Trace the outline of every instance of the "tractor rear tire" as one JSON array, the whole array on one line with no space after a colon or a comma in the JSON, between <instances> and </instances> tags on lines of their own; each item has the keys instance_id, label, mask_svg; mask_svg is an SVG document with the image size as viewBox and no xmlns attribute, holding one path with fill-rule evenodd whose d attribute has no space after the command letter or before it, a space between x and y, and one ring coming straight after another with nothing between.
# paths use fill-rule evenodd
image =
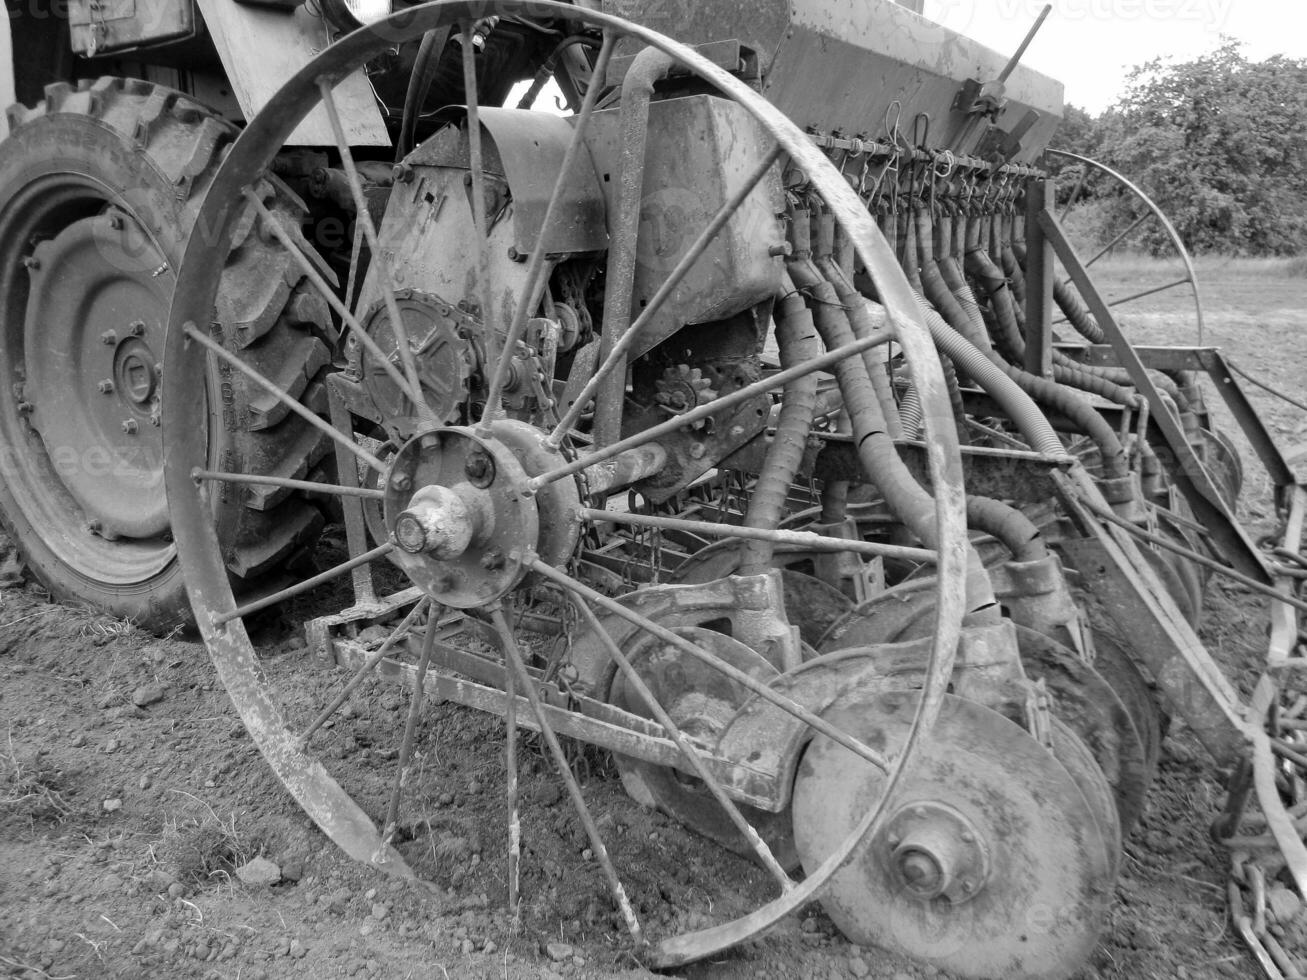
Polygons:
<instances>
[{"instance_id":1,"label":"tractor rear tire","mask_svg":"<svg viewBox=\"0 0 1307 980\"><path fill-rule=\"evenodd\" d=\"M8 110L11 134L0 146L0 462L0 518L34 576L59 600L85 603L146 628L164 630L189 620L189 606L172 538L163 486L159 399L167 366L160 363L176 271L206 190L237 130L177 92L142 81L108 77L78 85L52 84L39 106ZM319 412L327 410L318 374L328 365L334 336L327 304L307 281L294 258L260 223L242 215L240 242L225 267L216 316L246 360ZM207 442L210 467L303 478L328 457L329 446L308 424L244 380L213 369L207 391L192 393L210 402L208 431L193 436ZM315 541L324 519L316 504L283 491L224 486L211 505L236 590L248 592ZM287 188L267 181L263 201L294 239L300 237L305 207Z\"/></svg>"}]
</instances>

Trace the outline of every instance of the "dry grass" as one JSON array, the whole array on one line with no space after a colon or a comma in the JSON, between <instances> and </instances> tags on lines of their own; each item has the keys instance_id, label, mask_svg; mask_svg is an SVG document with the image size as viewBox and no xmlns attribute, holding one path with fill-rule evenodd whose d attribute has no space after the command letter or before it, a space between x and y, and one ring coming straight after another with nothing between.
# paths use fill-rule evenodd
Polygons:
<instances>
[{"instance_id":1,"label":"dry grass","mask_svg":"<svg viewBox=\"0 0 1307 980\"><path fill-rule=\"evenodd\" d=\"M30 825L38 823L60 823L72 813L72 807L64 800L59 791L61 774L45 764L40 754L34 751L23 751L16 747L10 730L7 735L5 750L0 751L0 817L15 818Z\"/></svg>"},{"instance_id":2,"label":"dry grass","mask_svg":"<svg viewBox=\"0 0 1307 980\"><path fill-rule=\"evenodd\" d=\"M1200 282L1206 279L1236 278L1241 279L1284 279L1307 278L1307 256L1255 258L1213 254L1194 257L1195 270ZM1160 258L1126 250L1119 250L1095 262L1095 275L1125 278L1137 277L1143 274L1161 276L1173 273L1177 279L1186 273L1179 258Z\"/></svg>"}]
</instances>

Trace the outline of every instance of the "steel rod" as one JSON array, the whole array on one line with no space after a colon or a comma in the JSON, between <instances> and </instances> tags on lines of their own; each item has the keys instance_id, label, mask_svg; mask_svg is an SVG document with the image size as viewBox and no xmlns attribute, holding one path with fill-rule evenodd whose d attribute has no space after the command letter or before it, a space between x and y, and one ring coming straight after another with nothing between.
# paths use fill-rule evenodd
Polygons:
<instances>
[{"instance_id":1,"label":"steel rod","mask_svg":"<svg viewBox=\"0 0 1307 980\"><path fill-rule=\"evenodd\" d=\"M430 663L436 635L436 617L434 613L429 616L410 698L410 703L401 745L398 767L387 809L383 832L383 841L388 845L396 832L400 802L410 777L414 740L424 698L426 674Z\"/></svg>"},{"instance_id":2,"label":"steel rod","mask_svg":"<svg viewBox=\"0 0 1307 980\"><path fill-rule=\"evenodd\" d=\"M569 184L574 164L588 127L602 84L592 84L587 90L546 209L536 245L530 255L523 300L515 310L504 347L496 363L488 390L485 414L487 418L495 418L501 410L502 392L512 359L512 353L523 334L530 311L538 305L545 281L547 267L545 241L555 221L562 194ZM604 77L613 52L615 37L611 31L605 29L603 42L591 77L598 80Z\"/></svg>"},{"instance_id":3,"label":"steel rod","mask_svg":"<svg viewBox=\"0 0 1307 980\"><path fill-rule=\"evenodd\" d=\"M725 202L678 263L636 319L624 333L589 380L549 437L549 443L555 447L560 445L567 432L575 425L589 400L593 398L603 380L620 364L624 364L629 350L638 340L646 324L650 322L757 185L780 157L782 150L778 145L769 152L729 200Z\"/></svg>"},{"instance_id":4,"label":"steel rod","mask_svg":"<svg viewBox=\"0 0 1307 980\"><path fill-rule=\"evenodd\" d=\"M489 252L489 226L486 205L486 180L484 168L484 151L480 120L478 83L475 59L476 54L475 39L476 22L468 21L461 26L463 83L466 105L473 220L477 237L477 276L482 308L480 318L483 328L481 339L488 345L490 360L495 361L494 345L498 338L498 322L495 316ZM511 355L506 344L499 354L499 358Z\"/></svg>"},{"instance_id":5,"label":"steel rod","mask_svg":"<svg viewBox=\"0 0 1307 980\"><path fill-rule=\"evenodd\" d=\"M895 340L895 333L891 330L879 331L840 347L803 364L777 373L635 435L584 455L572 462L540 475L527 482L530 489L538 489L606 460L755 397L783 387L791 381L812 372L827 369L845 358Z\"/></svg>"},{"instance_id":6,"label":"steel rod","mask_svg":"<svg viewBox=\"0 0 1307 980\"><path fill-rule=\"evenodd\" d=\"M589 606L573 594L570 600L586 620L626 680L633 688L685 757L736 828L745 838L766 869L771 873L783 890L791 889L794 884L774 856L770 848L744 816L709 770L697 751L686 739L681 731Z\"/></svg>"},{"instance_id":7,"label":"steel rod","mask_svg":"<svg viewBox=\"0 0 1307 980\"><path fill-rule=\"evenodd\" d=\"M378 232L372 219L368 204L351 150L345 134L333 93L333 85L328 79L320 78L317 84L337 145L356 209L356 220L363 231L371 252L371 258L377 272L376 280L384 302L410 391L421 393L420 377L406 326L401 316L393 287L393 273L382 249ZM420 396L414 407L425 421L436 422L430 408Z\"/></svg>"},{"instance_id":8,"label":"steel rod","mask_svg":"<svg viewBox=\"0 0 1307 980\"><path fill-rule=\"evenodd\" d=\"M1170 283L1108 302L1107 307L1112 308L1119 306L1187 284L1191 282L1190 278L1185 278Z\"/></svg>"},{"instance_id":9,"label":"steel rod","mask_svg":"<svg viewBox=\"0 0 1307 980\"><path fill-rule=\"evenodd\" d=\"M1085 263L1086 268L1092 267L1095 263L1130 236L1136 230L1149 220L1156 218L1156 214L1150 210L1142 215L1126 229Z\"/></svg>"},{"instance_id":10,"label":"steel rod","mask_svg":"<svg viewBox=\"0 0 1307 980\"><path fill-rule=\"evenodd\" d=\"M385 495L382 490L359 487L351 487L271 476L240 474L197 469L192 469L192 478L197 481L203 480L245 485L269 486L331 495L355 497L370 499L384 499Z\"/></svg>"},{"instance_id":11,"label":"steel rod","mask_svg":"<svg viewBox=\"0 0 1307 980\"><path fill-rule=\"evenodd\" d=\"M394 546L387 543L297 584L236 609L232 612L215 617L214 626L220 626L231 621L250 615L311 590L374 560L384 557L394 550Z\"/></svg>"},{"instance_id":12,"label":"steel rod","mask_svg":"<svg viewBox=\"0 0 1307 980\"><path fill-rule=\"evenodd\" d=\"M517 756L517 737L518 733L516 683L516 671L507 669L504 673L505 679L505 732L506 800L509 812L508 826L509 840L507 860L508 868L508 908L515 930L520 918L520 875L521 829L519 813L519 778Z\"/></svg>"},{"instance_id":13,"label":"steel rod","mask_svg":"<svg viewBox=\"0 0 1307 980\"><path fill-rule=\"evenodd\" d=\"M578 508L576 512L580 519L687 532L710 538L738 538L762 541L822 552L859 554L871 557L885 557L932 564L937 558L936 552L928 549L835 538L811 532L787 531L776 529L753 528L728 524L714 524L677 518L609 511L591 508Z\"/></svg>"},{"instance_id":14,"label":"steel rod","mask_svg":"<svg viewBox=\"0 0 1307 980\"><path fill-rule=\"evenodd\" d=\"M415 605L396 628L383 643L354 673L341 690L298 737L301 751L306 749L308 741L340 708L368 674L376 668L400 639L405 635L421 613L432 604L432 600L424 595Z\"/></svg>"},{"instance_id":15,"label":"steel rod","mask_svg":"<svg viewBox=\"0 0 1307 980\"><path fill-rule=\"evenodd\" d=\"M583 825L595 857L599 861L630 935L638 944L643 942L642 930L629 899L612 863L611 858L586 803L560 743L543 709L539 695L527 672L512 631L500 607L492 612L492 620L503 642L505 657L527 699L576 811Z\"/></svg>"},{"instance_id":16,"label":"steel rod","mask_svg":"<svg viewBox=\"0 0 1307 980\"><path fill-rule=\"evenodd\" d=\"M411 389L407 378L399 371L346 305L335 293L320 272L298 246L250 187L245 189L245 197L256 209L273 235L294 257L306 276L341 319L345 325L400 389L408 393L410 399L419 402L423 400L420 390Z\"/></svg>"},{"instance_id":17,"label":"steel rod","mask_svg":"<svg viewBox=\"0 0 1307 980\"><path fill-rule=\"evenodd\" d=\"M685 652L727 677L741 684L760 697L846 748L882 771L888 771L891 763L884 756L773 689L763 682L704 650L684 638L535 558L531 566L538 574L553 581L594 605L601 607L665 642Z\"/></svg>"},{"instance_id":18,"label":"steel rod","mask_svg":"<svg viewBox=\"0 0 1307 980\"><path fill-rule=\"evenodd\" d=\"M310 410L271 381L198 329L194 323L186 322L185 335L200 344L220 359L228 363L266 390L311 425L339 444L347 448L356 456L379 473L386 473L387 467L378 458Z\"/></svg>"}]
</instances>

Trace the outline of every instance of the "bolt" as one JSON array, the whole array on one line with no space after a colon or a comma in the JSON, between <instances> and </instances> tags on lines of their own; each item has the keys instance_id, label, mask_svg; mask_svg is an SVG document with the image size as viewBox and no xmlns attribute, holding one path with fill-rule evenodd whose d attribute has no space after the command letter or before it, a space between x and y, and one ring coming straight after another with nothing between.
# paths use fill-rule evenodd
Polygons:
<instances>
[{"instance_id":1,"label":"bolt","mask_svg":"<svg viewBox=\"0 0 1307 980\"><path fill-rule=\"evenodd\" d=\"M791 244L788 242L782 242L784 243L774 244L768 248L768 255L771 257L789 257L793 251Z\"/></svg>"},{"instance_id":2,"label":"bolt","mask_svg":"<svg viewBox=\"0 0 1307 980\"><path fill-rule=\"evenodd\" d=\"M122 429L126 434L133 435L137 433L139 428L138 422L134 419L127 419L122 422Z\"/></svg>"},{"instance_id":3,"label":"bolt","mask_svg":"<svg viewBox=\"0 0 1307 980\"><path fill-rule=\"evenodd\" d=\"M98 520L89 520L86 525L86 530L92 534L100 534L103 528L102 522Z\"/></svg>"},{"instance_id":4,"label":"bolt","mask_svg":"<svg viewBox=\"0 0 1307 980\"><path fill-rule=\"evenodd\" d=\"M112 330L108 330L100 335L100 339L103 344L109 346L116 345L118 338L116 331Z\"/></svg>"},{"instance_id":5,"label":"bolt","mask_svg":"<svg viewBox=\"0 0 1307 980\"><path fill-rule=\"evenodd\" d=\"M410 477L402 473L398 473L393 475L390 482L392 487L399 492L404 492L410 489L412 485Z\"/></svg>"},{"instance_id":6,"label":"bolt","mask_svg":"<svg viewBox=\"0 0 1307 980\"><path fill-rule=\"evenodd\" d=\"M895 832L891 832L887 837L887 842L891 848L897 848L900 843L901 843L902 839L901 835Z\"/></svg>"},{"instance_id":7,"label":"bolt","mask_svg":"<svg viewBox=\"0 0 1307 980\"><path fill-rule=\"evenodd\" d=\"M123 227L123 220L121 216L117 214L114 214L109 216L108 222L111 229L116 230L121 230Z\"/></svg>"},{"instance_id":8,"label":"bolt","mask_svg":"<svg viewBox=\"0 0 1307 980\"><path fill-rule=\"evenodd\" d=\"M963 831L961 835L961 839L964 843L971 844L975 842L975 835L970 831Z\"/></svg>"},{"instance_id":9,"label":"bolt","mask_svg":"<svg viewBox=\"0 0 1307 980\"><path fill-rule=\"evenodd\" d=\"M520 252L516 247L510 246L507 251L508 258L514 262L525 262L528 258L528 253Z\"/></svg>"},{"instance_id":10,"label":"bolt","mask_svg":"<svg viewBox=\"0 0 1307 980\"><path fill-rule=\"evenodd\" d=\"M161 427L161 417L158 412L155 412L150 415L149 420L151 427Z\"/></svg>"},{"instance_id":11,"label":"bolt","mask_svg":"<svg viewBox=\"0 0 1307 980\"><path fill-rule=\"evenodd\" d=\"M145 331L145 323L140 320L134 320L129 326L129 334L133 337L139 337L143 335Z\"/></svg>"},{"instance_id":12,"label":"bolt","mask_svg":"<svg viewBox=\"0 0 1307 980\"><path fill-rule=\"evenodd\" d=\"M405 184L412 181L414 174L412 166L406 163L398 163L392 169L392 175L393 179L396 183Z\"/></svg>"},{"instance_id":13,"label":"bolt","mask_svg":"<svg viewBox=\"0 0 1307 980\"><path fill-rule=\"evenodd\" d=\"M923 819L927 816L926 810L920 806L916 806L911 810L911 814L914 818Z\"/></svg>"},{"instance_id":14,"label":"bolt","mask_svg":"<svg viewBox=\"0 0 1307 980\"><path fill-rule=\"evenodd\" d=\"M99 382L97 387L100 392L106 394L112 393L115 388L114 381L106 379Z\"/></svg>"},{"instance_id":15,"label":"bolt","mask_svg":"<svg viewBox=\"0 0 1307 980\"><path fill-rule=\"evenodd\" d=\"M34 410L34 406L32 403L25 401L20 401L17 406L18 412L23 415L29 414Z\"/></svg>"},{"instance_id":16,"label":"bolt","mask_svg":"<svg viewBox=\"0 0 1307 980\"><path fill-rule=\"evenodd\" d=\"M969 879L964 879L961 883L961 888L964 893L969 895L974 893L975 889L975 883Z\"/></svg>"},{"instance_id":17,"label":"bolt","mask_svg":"<svg viewBox=\"0 0 1307 980\"><path fill-rule=\"evenodd\" d=\"M40 260L34 256L27 256L22 260L25 267L30 271L36 271L40 269L41 265Z\"/></svg>"},{"instance_id":18,"label":"bolt","mask_svg":"<svg viewBox=\"0 0 1307 980\"><path fill-rule=\"evenodd\" d=\"M695 443L691 445L689 452L690 456L694 459L701 459L706 455L707 449L703 443Z\"/></svg>"},{"instance_id":19,"label":"bolt","mask_svg":"<svg viewBox=\"0 0 1307 980\"><path fill-rule=\"evenodd\" d=\"M493 462L485 453L477 451L470 454L465 461L465 474L472 483L479 487L484 487L493 482L495 472Z\"/></svg>"},{"instance_id":20,"label":"bolt","mask_svg":"<svg viewBox=\"0 0 1307 980\"><path fill-rule=\"evenodd\" d=\"M502 569L505 563L503 552L497 548L493 548L483 554L480 561L481 566L488 571L496 571Z\"/></svg>"}]
</instances>

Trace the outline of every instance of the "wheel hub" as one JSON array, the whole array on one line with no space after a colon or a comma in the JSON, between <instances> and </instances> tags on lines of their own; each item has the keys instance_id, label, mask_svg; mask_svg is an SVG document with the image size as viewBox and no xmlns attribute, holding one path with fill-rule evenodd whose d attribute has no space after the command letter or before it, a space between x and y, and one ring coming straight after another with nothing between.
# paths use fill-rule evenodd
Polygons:
<instances>
[{"instance_id":1,"label":"wheel hub","mask_svg":"<svg viewBox=\"0 0 1307 980\"><path fill-rule=\"evenodd\" d=\"M539 434L522 423L504 420L476 428L435 428L410 439L396 455L385 484L384 518L397 563L419 587L442 603L455 608L477 608L502 598L520 584L537 554L549 562L571 552L578 533L574 510L579 500L574 481L561 480L532 495L526 487L529 478L562 459L541 450ZM524 428L533 433L530 446L525 440Z\"/></svg>"},{"instance_id":2,"label":"wheel hub","mask_svg":"<svg viewBox=\"0 0 1307 980\"><path fill-rule=\"evenodd\" d=\"M957 810L942 803L920 802L904 808L890 818L881 837L888 867L908 894L922 902L943 898L956 905L970 900L982 890L989 875L988 854L975 827Z\"/></svg>"},{"instance_id":3,"label":"wheel hub","mask_svg":"<svg viewBox=\"0 0 1307 980\"><path fill-rule=\"evenodd\" d=\"M113 211L72 223L53 239L40 244L33 254L25 340L31 425L40 435L57 476L86 516L85 529L106 538L158 538L168 531L169 519L161 473L162 449L159 409L160 372L153 347L161 342L172 286L163 257L128 216Z\"/></svg>"}]
</instances>

